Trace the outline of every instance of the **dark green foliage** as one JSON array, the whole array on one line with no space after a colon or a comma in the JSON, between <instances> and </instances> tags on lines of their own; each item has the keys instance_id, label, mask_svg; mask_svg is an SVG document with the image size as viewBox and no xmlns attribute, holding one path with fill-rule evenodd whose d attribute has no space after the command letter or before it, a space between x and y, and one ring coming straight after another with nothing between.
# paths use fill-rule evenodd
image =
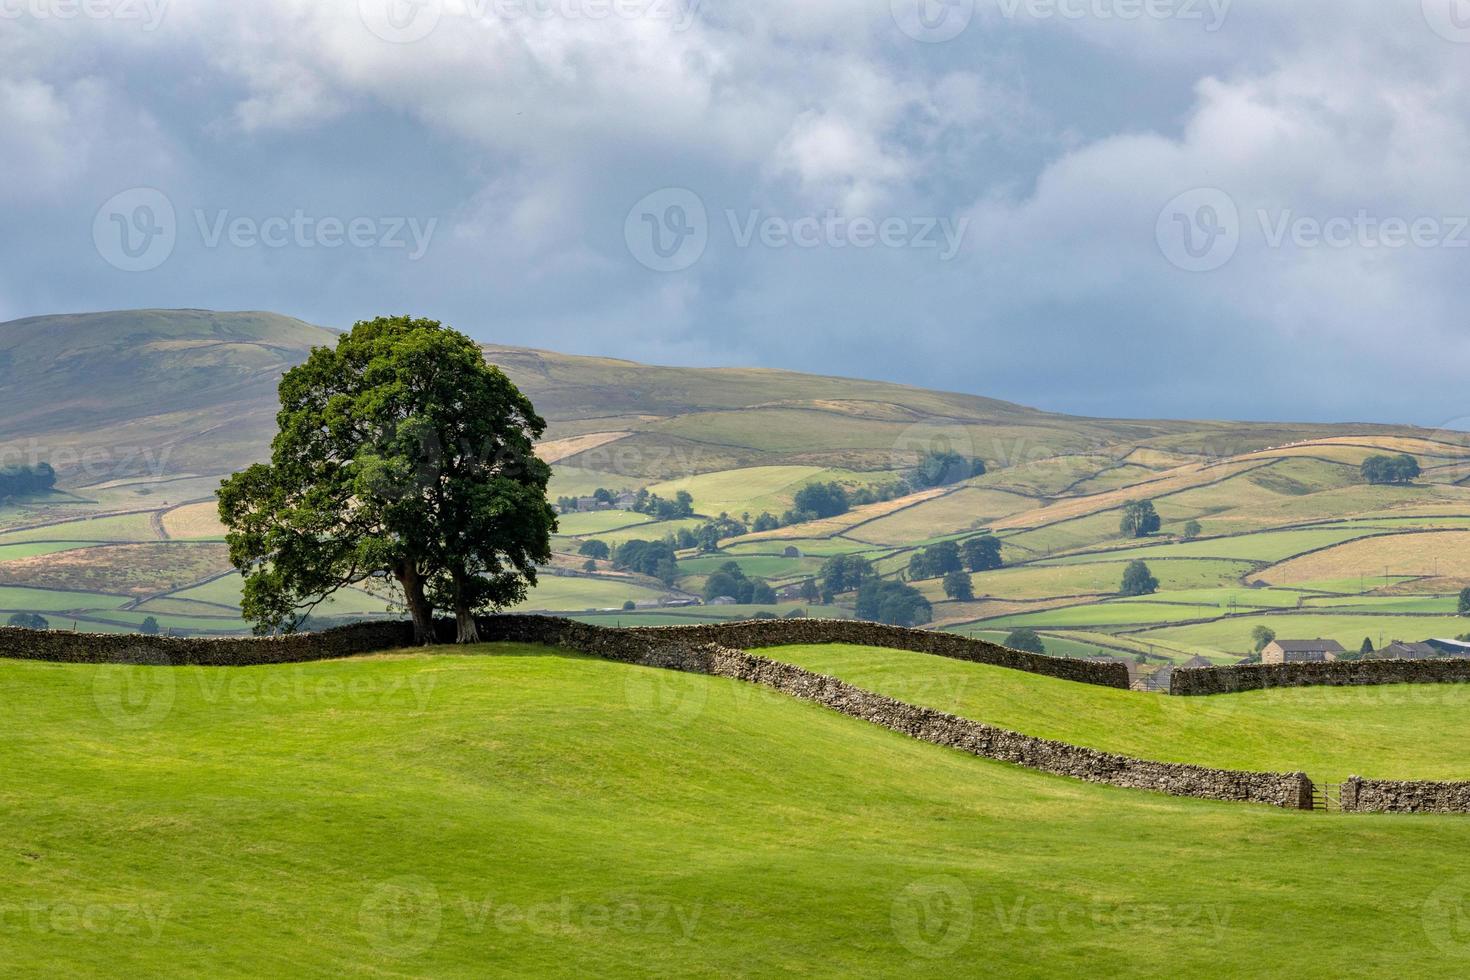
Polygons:
<instances>
[{"instance_id":1,"label":"dark green foliage","mask_svg":"<svg viewBox=\"0 0 1470 980\"><path fill-rule=\"evenodd\" d=\"M1252 651L1258 654L1277 637L1275 632L1269 628L1263 625L1257 625L1252 630Z\"/></svg>"},{"instance_id":2,"label":"dark green foliage","mask_svg":"<svg viewBox=\"0 0 1470 980\"><path fill-rule=\"evenodd\" d=\"M612 551L612 561L615 569L635 572L659 578L660 564L665 561L671 562L675 560L674 549L668 541L650 541L634 539L623 542Z\"/></svg>"},{"instance_id":3,"label":"dark green foliage","mask_svg":"<svg viewBox=\"0 0 1470 980\"><path fill-rule=\"evenodd\" d=\"M1371 638L1365 636L1363 642L1360 647L1359 652L1359 657L1366 657L1376 652L1373 644Z\"/></svg>"},{"instance_id":4,"label":"dark green foliage","mask_svg":"<svg viewBox=\"0 0 1470 980\"><path fill-rule=\"evenodd\" d=\"M975 572L998 569L1003 567L1000 540L991 534L965 540L963 547L965 565L970 571Z\"/></svg>"},{"instance_id":5,"label":"dark green foliage","mask_svg":"<svg viewBox=\"0 0 1470 980\"><path fill-rule=\"evenodd\" d=\"M626 600L622 607L623 611L632 611L636 610L636 603L632 600Z\"/></svg>"},{"instance_id":6,"label":"dark green foliage","mask_svg":"<svg viewBox=\"0 0 1470 980\"><path fill-rule=\"evenodd\" d=\"M56 477L55 471L49 463L41 462L33 465L9 465L0 467L0 499L45 493L53 489Z\"/></svg>"},{"instance_id":7,"label":"dark green foliage","mask_svg":"<svg viewBox=\"0 0 1470 980\"><path fill-rule=\"evenodd\" d=\"M910 559L909 576L912 581L939 577L964 568L959 547L955 542L942 542L914 554Z\"/></svg>"},{"instance_id":8,"label":"dark green foliage","mask_svg":"<svg viewBox=\"0 0 1470 980\"><path fill-rule=\"evenodd\" d=\"M773 515L768 512L763 512L756 517L751 526L753 531L758 532L773 530L780 527L780 521Z\"/></svg>"},{"instance_id":9,"label":"dark green foliage","mask_svg":"<svg viewBox=\"0 0 1470 980\"><path fill-rule=\"evenodd\" d=\"M1465 616L1470 616L1470 588L1465 588L1459 593L1458 602L1458 615Z\"/></svg>"},{"instance_id":10,"label":"dark green foliage","mask_svg":"<svg viewBox=\"0 0 1470 980\"><path fill-rule=\"evenodd\" d=\"M864 581L874 576L874 571L867 560L858 556L838 555L825 560L819 572L824 593L841 594L858 589Z\"/></svg>"},{"instance_id":11,"label":"dark green foliage","mask_svg":"<svg viewBox=\"0 0 1470 980\"><path fill-rule=\"evenodd\" d=\"M1159 582L1151 573L1146 563L1140 560L1134 560L1125 568L1120 591L1123 596L1140 596L1153 594L1157 591Z\"/></svg>"},{"instance_id":12,"label":"dark green foliage","mask_svg":"<svg viewBox=\"0 0 1470 980\"><path fill-rule=\"evenodd\" d=\"M856 610L858 618L898 626L916 626L930 622L932 618L932 607L918 590L901 582L874 579L866 580L859 589Z\"/></svg>"},{"instance_id":13,"label":"dark green foliage","mask_svg":"<svg viewBox=\"0 0 1470 980\"><path fill-rule=\"evenodd\" d=\"M810 603L815 603L820 599L821 593L815 580L811 578L804 579L800 586L800 595L803 601Z\"/></svg>"},{"instance_id":14,"label":"dark green foliage","mask_svg":"<svg viewBox=\"0 0 1470 980\"><path fill-rule=\"evenodd\" d=\"M145 618L140 625L139 632L144 635L157 635L160 631L160 627L156 618L150 615Z\"/></svg>"},{"instance_id":15,"label":"dark green foliage","mask_svg":"<svg viewBox=\"0 0 1470 980\"><path fill-rule=\"evenodd\" d=\"M917 465L907 476L908 483L915 489L925 489L947 485L985 474L986 468L982 460L966 457L952 451L931 451L923 456Z\"/></svg>"},{"instance_id":16,"label":"dark green foliage","mask_svg":"<svg viewBox=\"0 0 1470 980\"><path fill-rule=\"evenodd\" d=\"M686 491L678 491L673 500L663 498L644 489L639 489L633 508L634 511L652 516L659 520L674 520L693 516L693 497Z\"/></svg>"},{"instance_id":17,"label":"dark green foliage","mask_svg":"<svg viewBox=\"0 0 1470 980\"><path fill-rule=\"evenodd\" d=\"M1126 537L1145 537L1157 532L1161 525L1160 519L1151 501L1131 501L1125 505L1120 525L1120 533Z\"/></svg>"},{"instance_id":18,"label":"dark green foliage","mask_svg":"<svg viewBox=\"0 0 1470 980\"><path fill-rule=\"evenodd\" d=\"M1421 472L1419 465L1412 455L1398 454L1394 456L1376 455L1368 457L1361 465L1361 475L1366 482L1377 485L1394 484L1405 484L1411 482L1419 476Z\"/></svg>"},{"instance_id":19,"label":"dark green foliage","mask_svg":"<svg viewBox=\"0 0 1470 980\"><path fill-rule=\"evenodd\" d=\"M1202 531L1202 527L1199 521L1191 519L1183 526L1182 535L1185 540L1193 540L1199 537Z\"/></svg>"},{"instance_id":20,"label":"dark green foliage","mask_svg":"<svg viewBox=\"0 0 1470 980\"><path fill-rule=\"evenodd\" d=\"M974 596L972 582L969 574L963 571L951 571L944 576L943 587L946 595L950 600L965 601L973 600Z\"/></svg>"},{"instance_id":21,"label":"dark green foliage","mask_svg":"<svg viewBox=\"0 0 1470 980\"><path fill-rule=\"evenodd\" d=\"M498 368L487 365L474 341L433 321L399 316L359 322L332 346L314 348L306 362L286 372L279 386L281 409L269 463L256 464L224 481L219 494L220 515L227 528L231 560L245 577L242 610L259 632L294 630L318 603L337 589L372 578L396 580L421 643L433 642L433 609L453 610L462 643L476 640L475 613L520 602L536 578L536 565L550 560L550 536L557 524L545 494L551 468L534 454L534 443L546 427L530 403Z\"/></svg>"},{"instance_id":22,"label":"dark green foliage","mask_svg":"<svg viewBox=\"0 0 1470 980\"><path fill-rule=\"evenodd\" d=\"M606 560L610 557L611 549L603 540L588 539L581 542L578 548L579 555L598 560Z\"/></svg>"},{"instance_id":23,"label":"dark green foliage","mask_svg":"<svg viewBox=\"0 0 1470 980\"><path fill-rule=\"evenodd\" d=\"M44 630L49 628L49 622L45 617L38 614L21 612L12 614L7 621L9 626L37 630Z\"/></svg>"},{"instance_id":24,"label":"dark green foliage","mask_svg":"<svg viewBox=\"0 0 1470 980\"><path fill-rule=\"evenodd\" d=\"M719 517L704 524L695 529L693 536L696 546L703 552L718 551L720 540L744 535L747 530L745 524L722 513Z\"/></svg>"},{"instance_id":25,"label":"dark green foliage","mask_svg":"<svg viewBox=\"0 0 1470 980\"><path fill-rule=\"evenodd\" d=\"M795 511L801 514L811 514L817 519L836 516L846 512L850 506L848 495L842 486L834 482L808 484L796 492L795 499Z\"/></svg>"},{"instance_id":26,"label":"dark green foliage","mask_svg":"<svg viewBox=\"0 0 1470 980\"><path fill-rule=\"evenodd\" d=\"M1044 655L1046 652L1044 644L1040 636L1033 630L1029 628L1018 628L1010 631L1003 645L1014 650Z\"/></svg>"},{"instance_id":27,"label":"dark green foliage","mask_svg":"<svg viewBox=\"0 0 1470 980\"><path fill-rule=\"evenodd\" d=\"M748 578L737 563L732 561L726 563L707 578L703 596L708 601L728 596L743 605L773 605L776 601L774 590L760 578Z\"/></svg>"}]
</instances>

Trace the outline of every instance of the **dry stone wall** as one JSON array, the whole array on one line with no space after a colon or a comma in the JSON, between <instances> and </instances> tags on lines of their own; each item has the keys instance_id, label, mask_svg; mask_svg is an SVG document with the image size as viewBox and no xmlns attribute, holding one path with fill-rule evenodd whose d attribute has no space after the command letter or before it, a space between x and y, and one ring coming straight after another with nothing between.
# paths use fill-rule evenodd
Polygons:
<instances>
[{"instance_id":1,"label":"dry stone wall","mask_svg":"<svg viewBox=\"0 0 1470 980\"><path fill-rule=\"evenodd\" d=\"M1343 812L1375 813L1470 813L1470 782L1394 781L1368 779L1353 777L1340 786L1340 804Z\"/></svg>"},{"instance_id":2,"label":"dry stone wall","mask_svg":"<svg viewBox=\"0 0 1470 980\"><path fill-rule=\"evenodd\" d=\"M1232 693L1281 687L1385 685L1397 684L1470 683L1470 659L1418 660L1371 660L1352 661L1238 665L1206 668L1174 669L1170 684L1170 695L1195 696Z\"/></svg>"}]
</instances>

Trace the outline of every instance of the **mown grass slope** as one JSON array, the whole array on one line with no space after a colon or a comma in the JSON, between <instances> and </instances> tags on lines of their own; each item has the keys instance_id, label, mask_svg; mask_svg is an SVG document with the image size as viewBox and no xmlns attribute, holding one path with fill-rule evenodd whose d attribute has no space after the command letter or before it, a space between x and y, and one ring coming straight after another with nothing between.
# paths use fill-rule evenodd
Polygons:
<instances>
[{"instance_id":1,"label":"mown grass slope","mask_svg":"<svg viewBox=\"0 0 1470 980\"><path fill-rule=\"evenodd\" d=\"M0 867L0 960L13 975L720 976L802 972L829 975L1299 975L1347 964L1363 973L1459 976L1470 952L1456 918L1466 882L1454 871L1470 839L1470 822L1453 818L1349 818L1175 799L1051 778L942 749L732 681L627 667L534 648L498 646L487 656L394 656L286 667L214 670L0 663L6 698L6 737L0 740L0 803L7 817Z\"/></svg>"}]
</instances>

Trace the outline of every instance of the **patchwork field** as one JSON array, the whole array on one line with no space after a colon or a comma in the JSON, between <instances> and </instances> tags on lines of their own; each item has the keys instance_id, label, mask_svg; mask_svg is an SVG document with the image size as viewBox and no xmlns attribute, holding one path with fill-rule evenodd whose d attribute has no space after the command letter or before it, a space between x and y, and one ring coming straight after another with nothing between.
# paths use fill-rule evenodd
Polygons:
<instances>
[{"instance_id":1,"label":"patchwork field","mask_svg":"<svg viewBox=\"0 0 1470 980\"><path fill-rule=\"evenodd\" d=\"M1452 872L1470 841L1470 825L1458 817L1341 817L1171 798L1086 784L975 759L724 679L630 668L539 648L495 646L480 656L395 656L236 671L0 663L14 736L0 741L8 847L4 909L25 927L0 929L0 960L16 975L197 974L468 975L731 975L817 972L876 977L900 972L970 976L1311 974L1341 959L1348 934L1354 970L1377 975L1448 976L1463 972L1467 950L1457 917L1465 883ZM1079 718L1037 718L1034 723L1104 733L1113 705L1073 704ZM1194 732L1190 751L1235 751L1179 717L1154 716L1154 735ZM1246 731L1309 743L1313 728L1271 728L1246 699L1237 717ZM1382 712L1372 738L1401 738L1398 723L1421 715ZM977 712L1005 709L985 683L966 696ZM1332 705L1308 708L1319 733L1335 730Z\"/></svg>"}]
</instances>

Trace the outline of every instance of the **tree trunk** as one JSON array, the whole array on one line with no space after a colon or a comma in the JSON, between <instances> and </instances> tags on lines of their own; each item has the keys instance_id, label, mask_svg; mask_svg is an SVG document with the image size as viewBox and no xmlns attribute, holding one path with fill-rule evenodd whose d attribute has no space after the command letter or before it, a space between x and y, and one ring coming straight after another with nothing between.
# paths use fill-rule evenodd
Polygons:
<instances>
[{"instance_id":1,"label":"tree trunk","mask_svg":"<svg viewBox=\"0 0 1470 980\"><path fill-rule=\"evenodd\" d=\"M406 563L400 568L398 577L405 596L405 601L413 623L414 643L422 646L433 645L436 641L432 609L426 597L423 577L414 563Z\"/></svg>"},{"instance_id":2,"label":"tree trunk","mask_svg":"<svg viewBox=\"0 0 1470 980\"><path fill-rule=\"evenodd\" d=\"M472 644L481 642L474 612L464 601L463 577L458 573L454 573L453 578L455 598L457 633L456 644Z\"/></svg>"}]
</instances>

